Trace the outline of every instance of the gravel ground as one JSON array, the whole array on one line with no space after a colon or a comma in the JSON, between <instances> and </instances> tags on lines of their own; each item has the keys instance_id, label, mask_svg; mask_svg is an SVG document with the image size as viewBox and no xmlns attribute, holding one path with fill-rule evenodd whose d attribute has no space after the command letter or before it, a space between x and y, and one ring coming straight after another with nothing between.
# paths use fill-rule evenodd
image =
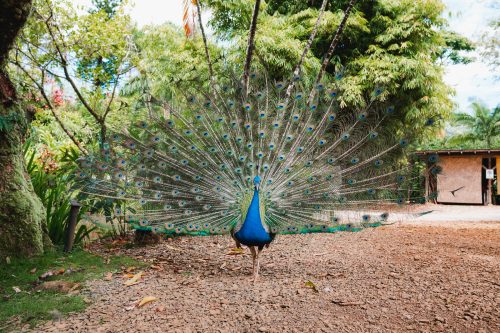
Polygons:
<instances>
[{"instance_id":1,"label":"gravel ground","mask_svg":"<svg viewBox=\"0 0 500 333\"><path fill-rule=\"evenodd\" d=\"M96 245L93 250L105 255L120 253L138 257L149 265L139 283L128 287L123 284L126 279L121 272L89 283L87 289L82 292L91 304L87 310L60 321L49 322L38 328L42 332L360 332L500 332L500 223L477 224L473 228L463 227L396 225L351 233L281 236L262 254L261 281L254 285L251 280L251 257L248 250L242 255L227 255L234 245L229 237L187 237L164 241L157 245L131 249ZM140 307L135 305L146 296L153 296L159 299Z\"/></svg>"}]
</instances>

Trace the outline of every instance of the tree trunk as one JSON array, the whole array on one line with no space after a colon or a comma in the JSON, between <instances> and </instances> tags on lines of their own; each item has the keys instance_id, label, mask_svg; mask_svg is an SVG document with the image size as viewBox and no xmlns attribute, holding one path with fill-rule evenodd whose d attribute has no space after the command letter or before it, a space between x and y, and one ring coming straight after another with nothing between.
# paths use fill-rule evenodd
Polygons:
<instances>
[{"instance_id":1,"label":"tree trunk","mask_svg":"<svg viewBox=\"0 0 500 333\"><path fill-rule=\"evenodd\" d=\"M31 0L2 0L0 4L0 258L11 256L26 256L39 254L51 246L46 224L45 210L40 200L35 194L26 169L22 147L28 126L28 119L25 106L17 99L15 89L7 74L5 69L8 53L19 31L25 23L31 8Z\"/></svg>"}]
</instances>

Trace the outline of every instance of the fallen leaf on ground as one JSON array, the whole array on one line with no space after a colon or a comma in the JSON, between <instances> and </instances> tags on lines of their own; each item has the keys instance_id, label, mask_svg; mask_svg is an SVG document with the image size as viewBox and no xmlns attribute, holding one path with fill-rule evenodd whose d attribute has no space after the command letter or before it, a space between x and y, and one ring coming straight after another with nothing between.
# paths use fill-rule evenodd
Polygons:
<instances>
[{"instance_id":1,"label":"fallen leaf on ground","mask_svg":"<svg viewBox=\"0 0 500 333\"><path fill-rule=\"evenodd\" d=\"M104 280L109 281L113 280L112 279L113 274L112 272L108 272L108 274L107 272L104 278Z\"/></svg>"},{"instance_id":2,"label":"fallen leaf on ground","mask_svg":"<svg viewBox=\"0 0 500 333\"><path fill-rule=\"evenodd\" d=\"M365 303L358 301L354 301L336 300L332 300L332 303L342 306L352 306L361 305Z\"/></svg>"},{"instance_id":3,"label":"fallen leaf on ground","mask_svg":"<svg viewBox=\"0 0 500 333\"><path fill-rule=\"evenodd\" d=\"M159 306L155 308L156 313L157 312L161 312L165 311L165 307L163 306Z\"/></svg>"},{"instance_id":4,"label":"fallen leaf on ground","mask_svg":"<svg viewBox=\"0 0 500 333\"><path fill-rule=\"evenodd\" d=\"M169 245L165 245L166 247L172 250L179 251L183 251L182 249L174 247Z\"/></svg>"},{"instance_id":5,"label":"fallen leaf on ground","mask_svg":"<svg viewBox=\"0 0 500 333\"><path fill-rule=\"evenodd\" d=\"M226 262L224 262L220 267L220 269L224 269L226 266Z\"/></svg>"},{"instance_id":6,"label":"fallen leaf on ground","mask_svg":"<svg viewBox=\"0 0 500 333\"><path fill-rule=\"evenodd\" d=\"M66 281L57 280L55 281L50 281L44 282L35 288L35 290L50 290L59 292L63 292L67 293L75 290L81 286L79 285L81 284L72 282Z\"/></svg>"},{"instance_id":7,"label":"fallen leaf on ground","mask_svg":"<svg viewBox=\"0 0 500 333\"><path fill-rule=\"evenodd\" d=\"M310 280L306 282L305 283L305 287L309 288L316 292L318 292L317 286L311 281Z\"/></svg>"},{"instance_id":8,"label":"fallen leaf on ground","mask_svg":"<svg viewBox=\"0 0 500 333\"><path fill-rule=\"evenodd\" d=\"M141 307L148 303L158 300L158 298L151 296L147 296L143 298L140 302L137 307Z\"/></svg>"},{"instance_id":9,"label":"fallen leaf on ground","mask_svg":"<svg viewBox=\"0 0 500 333\"><path fill-rule=\"evenodd\" d=\"M226 255L240 255L244 254L244 249L242 248L233 248L228 252L227 251Z\"/></svg>"},{"instance_id":10,"label":"fallen leaf on ground","mask_svg":"<svg viewBox=\"0 0 500 333\"><path fill-rule=\"evenodd\" d=\"M37 268L32 268L34 269L30 270L30 273L33 274L37 271Z\"/></svg>"},{"instance_id":11,"label":"fallen leaf on ground","mask_svg":"<svg viewBox=\"0 0 500 333\"><path fill-rule=\"evenodd\" d=\"M155 265L151 265L150 267L155 270L160 271L164 270L163 269L161 266Z\"/></svg>"},{"instance_id":12,"label":"fallen leaf on ground","mask_svg":"<svg viewBox=\"0 0 500 333\"><path fill-rule=\"evenodd\" d=\"M17 293L21 292L21 289L19 287L15 286L11 288Z\"/></svg>"},{"instance_id":13,"label":"fallen leaf on ground","mask_svg":"<svg viewBox=\"0 0 500 333\"><path fill-rule=\"evenodd\" d=\"M140 283L140 281L139 281L143 275L143 271L140 271L131 278L123 283L125 284L123 285L130 286Z\"/></svg>"},{"instance_id":14,"label":"fallen leaf on ground","mask_svg":"<svg viewBox=\"0 0 500 333\"><path fill-rule=\"evenodd\" d=\"M130 266L128 267L124 270L128 273L129 273L135 270L137 268L134 266Z\"/></svg>"}]
</instances>

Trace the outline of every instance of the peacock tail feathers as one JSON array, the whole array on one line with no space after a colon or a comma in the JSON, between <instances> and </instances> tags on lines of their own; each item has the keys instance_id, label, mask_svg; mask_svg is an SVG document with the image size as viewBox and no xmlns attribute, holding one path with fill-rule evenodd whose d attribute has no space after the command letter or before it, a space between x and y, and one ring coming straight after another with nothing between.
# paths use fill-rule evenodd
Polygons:
<instances>
[{"instance_id":1,"label":"peacock tail feathers","mask_svg":"<svg viewBox=\"0 0 500 333\"><path fill-rule=\"evenodd\" d=\"M221 76L210 88L194 87L168 105L168 114L149 117L122 129L114 128L99 150L79 161L78 186L83 193L104 198L114 202L114 210L107 218L127 221L134 228L170 234L205 235L227 233L239 228L245 219L252 197L255 177L260 176L260 214L266 227L273 233L294 233L354 231L387 223L391 207L426 199L410 190L416 177L408 164L406 149L414 138L403 134L390 120L399 111L387 102L387 93L380 87L375 88L362 107L354 109L343 107L340 81L344 77L340 72L333 81L310 86L295 75L285 82L272 80L264 74L250 74L249 90L243 88L240 78ZM383 203L388 207L387 212L372 214L345 214L346 211L369 211Z\"/></svg>"}]
</instances>

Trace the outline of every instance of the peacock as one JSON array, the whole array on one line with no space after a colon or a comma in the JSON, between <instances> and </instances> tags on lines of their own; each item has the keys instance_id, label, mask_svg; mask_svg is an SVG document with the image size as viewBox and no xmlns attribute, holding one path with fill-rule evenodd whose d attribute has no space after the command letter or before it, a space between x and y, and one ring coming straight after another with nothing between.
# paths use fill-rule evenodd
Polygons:
<instances>
[{"instance_id":1,"label":"peacock","mask_svg":"<svg viewBox=\"0 0 500 333\"><path fill-rule=\"evenodd\" d=\"M253 260L253 278L257 281L259 274L259 254L280 234L331 233L345 231L356 231L389 223L389 212L402 205L426 198L410 189L415 178L405 152L412 139L389 124L398 110L389 103L383 87L375 86L363 107L356 109L341 107L343 91L340 84L347 74L341 68L327 80L323 79L324 67L313 83L301 77L301 64L310 47L326 4L324 0L316 26L308 41L301 60L289 77L279 80L264 72L252 73L250 63L255 29L251 30L243 74L229 71L209 77L209 84L196 85L168 104L168 113L139 121L126 128L114 128L96 151L79 159L76 175L80 192L116 202L110 218L122 219L136 229L173 235L205 235L230 234L238 247L249 246ZM326 61L330 58L354 1L351 2L332 42ZM256 24L257 0L252 25ZM369 213L383 206L383 212Z\"/></svg>"}]
</instances>

